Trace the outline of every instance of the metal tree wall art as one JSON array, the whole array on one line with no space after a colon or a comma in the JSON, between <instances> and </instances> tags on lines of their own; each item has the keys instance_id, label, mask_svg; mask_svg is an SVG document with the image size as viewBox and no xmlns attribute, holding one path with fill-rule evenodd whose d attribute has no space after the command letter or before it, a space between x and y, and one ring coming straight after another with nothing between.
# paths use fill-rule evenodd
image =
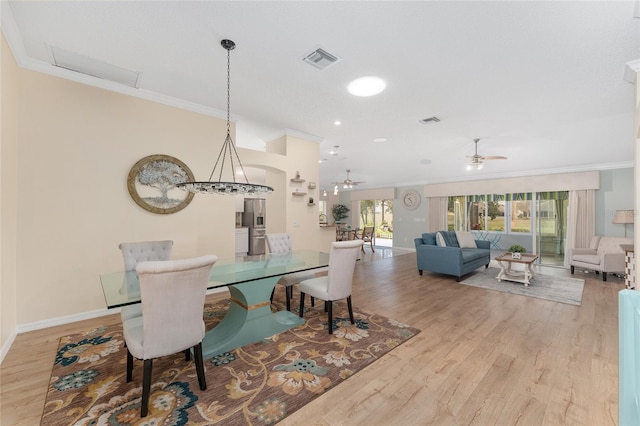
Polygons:
<instances>
[{"instance_id":1,"label":"metal tree wall art","mask_svg":"<svg viewBox=\"0 0 640 426\"><path fill-rule=\"evenodd\" d=\"M189 204L193 198L194 194L185 192L177 189L178 184L193 180L193 175L187 166L179 160L173 157L165 155L152 155L142 159L133 166L129 174L127 183L130 194L136 203L143 208L154 213L165 214L174 213L181 210Z\"/></svg>"}]
</instances>

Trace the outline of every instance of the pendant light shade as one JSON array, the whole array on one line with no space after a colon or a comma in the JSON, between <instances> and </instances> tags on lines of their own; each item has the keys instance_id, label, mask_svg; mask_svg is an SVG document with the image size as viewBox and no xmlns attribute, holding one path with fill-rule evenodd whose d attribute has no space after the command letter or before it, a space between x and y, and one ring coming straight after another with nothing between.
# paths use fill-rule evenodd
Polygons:
<instances>
[{"instance_id":1,"label":"pendant light shade","mask_svg":"<svg viewBox=\"0 0 640 426\"><path fill-rule=\"evenodd\" d=\"M272 192L273 188L268 186L249 183L247 176L239 157L234 143L230 133L230 51L235 48L235 42L226 39L221 41L222 47L227 50L227 106L226 137L216 161L208 181L190 181L181 183L176 185L178 188L195 193L226 194L266 194ZM228 164L233 181L222 181L223 171ZM236 170L238 170L244 178L244 182L240 182L236 181ZM218 180L214 180L216 175Z\"/></svg>"}]
</instances>

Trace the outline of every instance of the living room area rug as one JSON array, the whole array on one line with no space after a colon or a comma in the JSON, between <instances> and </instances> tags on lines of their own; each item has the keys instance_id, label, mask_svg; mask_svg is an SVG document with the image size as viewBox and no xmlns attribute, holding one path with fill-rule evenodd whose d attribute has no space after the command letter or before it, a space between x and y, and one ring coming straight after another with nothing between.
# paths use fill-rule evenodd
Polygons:
<instances>
[{"instance_id":1,"label":"living room area rug","mask_svg":"<svg viewBox=\"0 0 640 426\"><path fill-rule=\"evenodd\" d=\"M584 284L584 280L575 278L554 276L536 273L527 288L521 283L503 280L499 282L496 278L500 270L499 268L491 267L490 268L475 272L463 278L460 284L472 286L514 294L549 300L574 305L581 305Z\"/></svg>"},{"instance_id":2,"label":"living room area rug","mask_svg":"<svg viewBox=\"0 0 640 426\"><path fill-rule=\"evenodd\" d=\"M154 360L148 417L139 418L140 411L143 361L134 360L133 380L126 384L126 354L121 325L103 327L76 334L61 337L50 379L41 425L132 425L136 424L173 425L206 425L213 424L236 425L270 425L279 421L364 368L417 334L420 330L382 316L354 309L355 325L350 324L346 303L334 302L334 335L328 335L323 302L305 309L305 324L205 361L207 390L200 391L193 361L186 362L183 353ZM229 300L205 305L204 318L208 331L220 321L229 306ZM276 301L273 306L277 310L283 309L283 301Z\"/></svg>"}]
</instances>

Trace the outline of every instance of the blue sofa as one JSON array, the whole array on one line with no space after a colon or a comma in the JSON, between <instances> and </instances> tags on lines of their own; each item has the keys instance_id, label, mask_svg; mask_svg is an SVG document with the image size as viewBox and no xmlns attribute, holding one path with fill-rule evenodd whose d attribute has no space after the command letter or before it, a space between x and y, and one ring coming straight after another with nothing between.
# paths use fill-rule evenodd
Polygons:
<instances>
[{"instance_id":1,"label":"blue sofa","mask_svg":"<svg viewBox=\"0 0 640 426\"><path fill-rule=\"evenodd\" d=\"M491 259L490 250L490 241L475 240L477 248L460 248L455 231L440 231L447 246L439 246L436 241L436 232L422 234L422 238L415 238L418 271L422 276L423 270L455 276L458 282L460 281L462 276L467 274L482 266L488 267Z\"/></svg>"}]
</instances>

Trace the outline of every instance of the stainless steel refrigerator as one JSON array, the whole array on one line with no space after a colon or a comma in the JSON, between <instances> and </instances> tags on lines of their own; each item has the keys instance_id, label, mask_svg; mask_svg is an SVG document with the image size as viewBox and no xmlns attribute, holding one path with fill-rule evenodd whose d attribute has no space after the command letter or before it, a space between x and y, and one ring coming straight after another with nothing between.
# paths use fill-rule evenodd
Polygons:
<instances>
[{"instance_id":1,"label":"stainless steel refrigerator","mask_svg":"<svg viewBox=\"0 0 640 426\"><path fill-rule=\"evenodd\" d=\"M249 228L249 255L254 255L265 254L266 210L265 199L257 198L245 198L244 203L244 211L242 217L242 225Z\"/></svg>"}]
</instances>

